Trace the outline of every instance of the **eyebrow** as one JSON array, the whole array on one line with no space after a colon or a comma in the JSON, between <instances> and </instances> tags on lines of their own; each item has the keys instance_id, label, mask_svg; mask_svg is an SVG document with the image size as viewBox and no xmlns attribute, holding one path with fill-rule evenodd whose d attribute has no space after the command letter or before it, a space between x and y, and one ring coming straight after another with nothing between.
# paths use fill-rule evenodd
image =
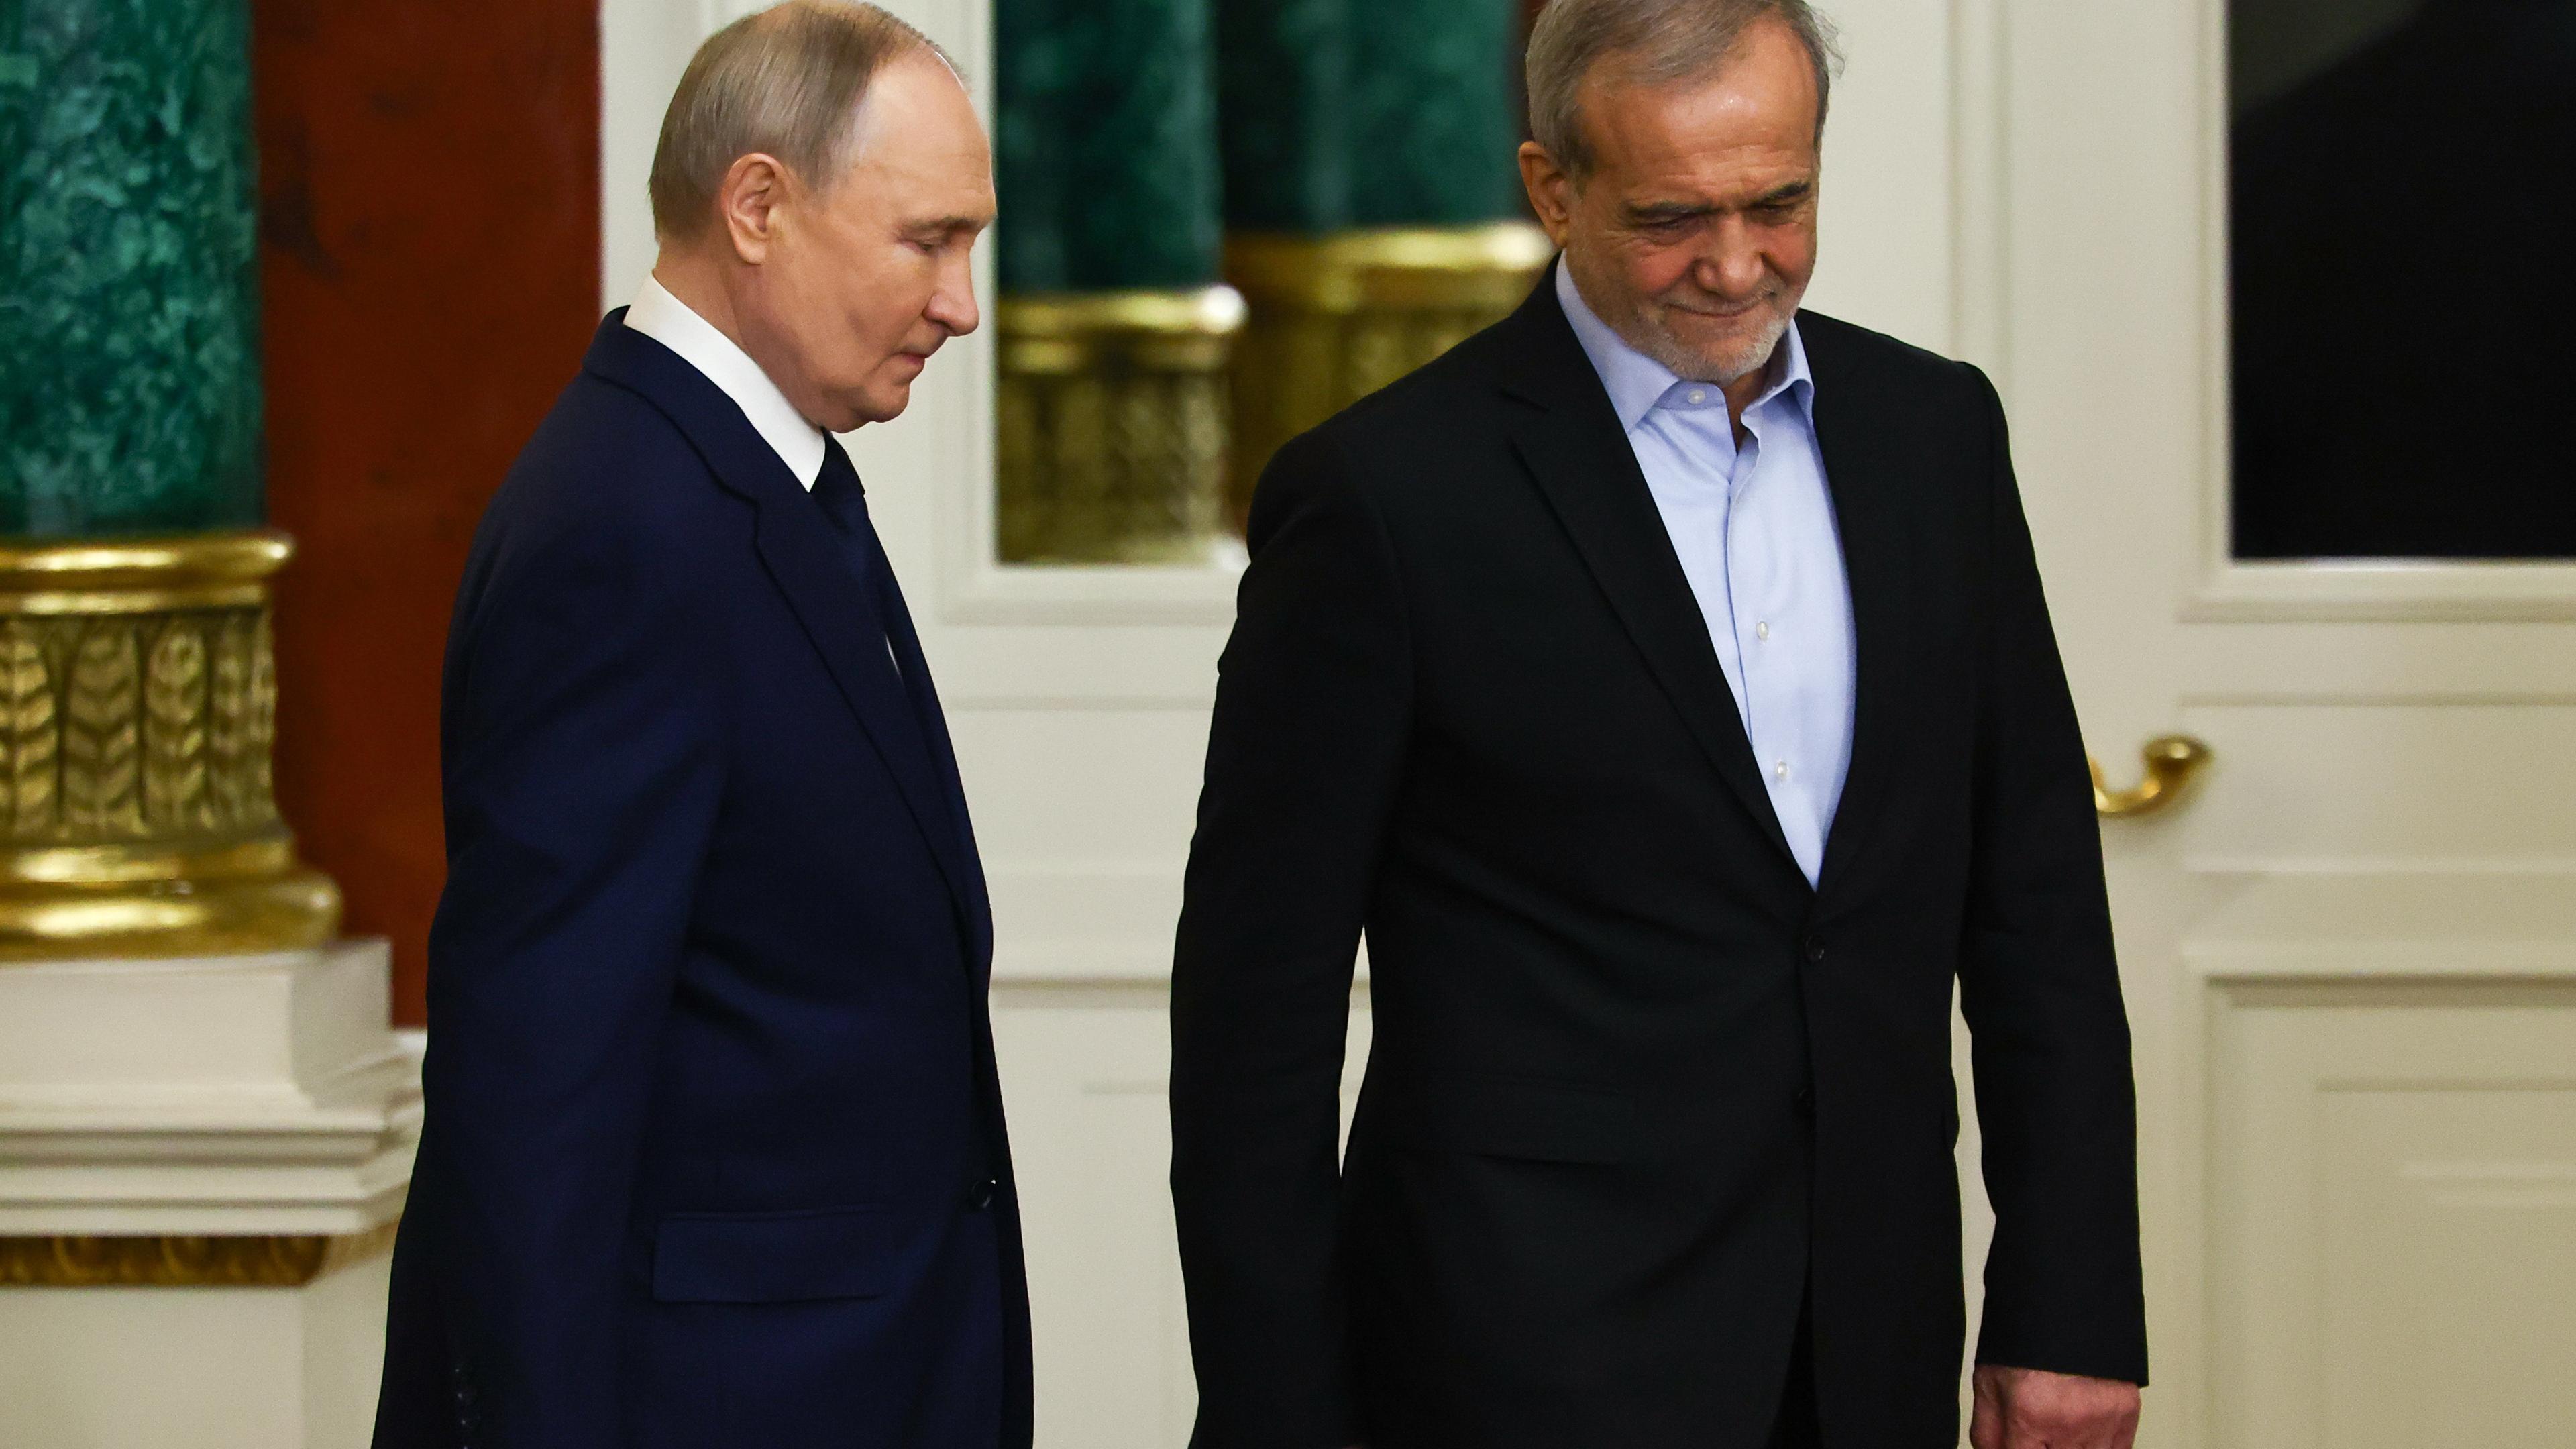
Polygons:
<instances>
[{"instance_id":1,"label":"eyebrow","mask_svg":"<svg viewBox=\"0 0 2576 1449\"><path fill-rule=\"evenodd\" d=\"M910 223L904 228L907 233L918 235L944 235L962 231L979 230L988 223L985 218L955 215Z\"/></svg>"},{"instance_id":2,"label":"eyebrow","mask_svg":"<svg viewBox=\"0 0 2576 1449\"><path fill-rule=\"evenodd\" d=\"M1648 224L1699 219L1720 214L1730 208L1703 203L1659 202L1627 206L1626 213L1631 222ZM1808 179L1785 183L1753 199L1744 209L1753 209L1786 204L1801 200L1814 192L1814 183Z\"/></svg>"}]
</instances>

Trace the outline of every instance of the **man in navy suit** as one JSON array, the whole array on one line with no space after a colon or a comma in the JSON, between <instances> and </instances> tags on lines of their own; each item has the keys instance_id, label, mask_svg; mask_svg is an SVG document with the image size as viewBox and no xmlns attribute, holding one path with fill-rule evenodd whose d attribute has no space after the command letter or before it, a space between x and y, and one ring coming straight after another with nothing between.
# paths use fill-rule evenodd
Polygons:
<instances>
[{"instance_id":1,"label":"man in navy suit","mask_svg":"<svg viewBox=\"0 0 2576 1449\"><path fill-rule=\"evenodd\" d=\"M987 1010L990 910L947 733L918 641L849 461L829 434L896 417L931 353L978 324L968 254L993 213L989 150L962 85L932 43L875 8L794 0L711 37L674 96L651 177L661 258L635 305L606 318L583 365L489 507L462 583L446 666L443 741L450 876L431 941L427 1127L397 1254L377 1446L528 1449L1028 1446L1031 1436L1027 1311L1018 1224Z\"/></svg>"}]
</instances>

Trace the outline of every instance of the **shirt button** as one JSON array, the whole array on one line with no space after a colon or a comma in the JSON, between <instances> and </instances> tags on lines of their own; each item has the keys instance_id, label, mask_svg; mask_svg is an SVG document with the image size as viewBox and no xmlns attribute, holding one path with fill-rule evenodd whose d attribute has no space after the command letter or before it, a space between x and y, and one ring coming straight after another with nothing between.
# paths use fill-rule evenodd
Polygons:
<instances>
[{"instance_id":1,"label":"shirt button","mask_svg":"<svg viewBox=\"0 0 2576 1449\"><path fill-rule=\"evenodd\" d=\"M1775 764L1775 778L1785 782L1790 776L1790 765L1785 761L1781 761Z\"/></svg>"},{"instance_id":2,"label":"shirt button","mask_svg":"<svg viewBox=\"0 0 2576 1449\"><path fill-rule=\"evenodd\" d=\"M1694 405L1702 404L1705 400L1705 390L1693 389L1687 395L1688 402Z\"/></svg>"},{"instance_id":3,"label":"shirt button","mask_svg":"<svg viewBox=\"0 0 2576 1449\"><path fill-rule=\"evenodd\" d=\"M1770 636L1770 627L1766 621L1757 622L1756 631L1757 639L1767 641Z\"/></svg>"}]
</instances>

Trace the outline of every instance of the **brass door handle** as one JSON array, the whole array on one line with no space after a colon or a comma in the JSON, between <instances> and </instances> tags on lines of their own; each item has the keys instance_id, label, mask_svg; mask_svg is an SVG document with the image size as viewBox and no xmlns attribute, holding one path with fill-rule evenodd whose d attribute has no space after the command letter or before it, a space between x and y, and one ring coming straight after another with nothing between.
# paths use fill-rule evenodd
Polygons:
<instances>
[{"instance_id":1,"label":"brass door handle","mask_svg":"<svg viewBox=\"0 0 2576 1449\"><path fill-rule=\"evenodd\" d=\"M2088 758L2097 813L2104 818L2136 817L2156 813L2172 806L2196 773L2207 763L2212 753L2205 743L2191 736L2173 735L2154 739L2142 751L2146 776L2139 785L2116 792L2108 787L2100 761Z\"/></svg>"}]
</instances>

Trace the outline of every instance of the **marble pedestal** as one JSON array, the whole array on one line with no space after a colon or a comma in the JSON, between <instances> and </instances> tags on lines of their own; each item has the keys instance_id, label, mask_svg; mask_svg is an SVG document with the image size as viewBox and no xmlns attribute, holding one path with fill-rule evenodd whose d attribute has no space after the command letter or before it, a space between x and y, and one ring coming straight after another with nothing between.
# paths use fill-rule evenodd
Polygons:
<instances>
[{"instance_id":1,"label":"marble pedestal","mask_svg":"<svg viewBox=\"0 0 2576 1449\"><path fill-rule=\"evenodd\" d=\"M0 1444L36 1449L356 1449L365 1443L376 1392L391 1233L407 1188L420 1117L417 1062L388 1028L389 962L382 942L350 942L304 952L201 958L0 965Z\"/></svg>"}]
</instances>

